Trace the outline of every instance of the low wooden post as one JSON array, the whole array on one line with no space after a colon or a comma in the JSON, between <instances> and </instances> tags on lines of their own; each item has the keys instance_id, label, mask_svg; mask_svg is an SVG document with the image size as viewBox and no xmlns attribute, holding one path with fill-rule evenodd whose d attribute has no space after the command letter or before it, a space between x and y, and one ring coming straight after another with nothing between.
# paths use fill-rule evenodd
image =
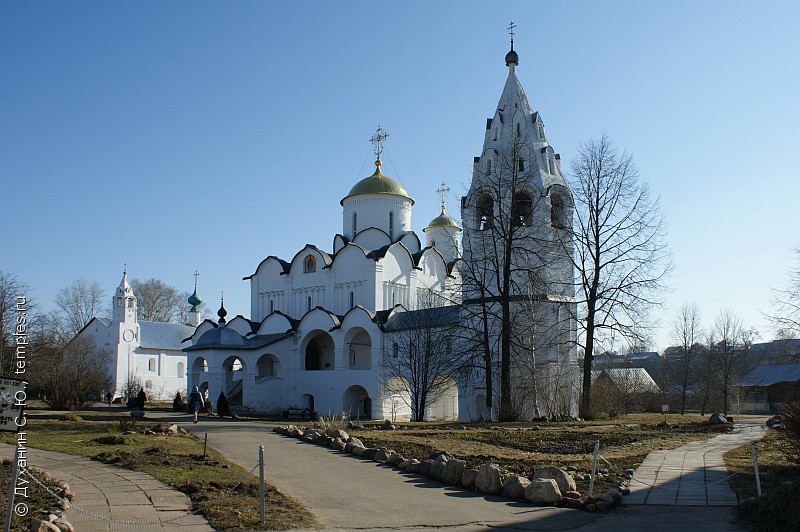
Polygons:
<instances>
[{"instance_id":1,"label":"low wooden post","mask_svg":"<svg viewBox=\"0 0 800 532\"><path fill-rule=\"evenodd\" d=\"M259 486L260 518L260 522L262 526L265 525L265 497L264 474L265 465L264 462L264 446L260 444L259 449Z\"/></svg>"},{"instance_id":2,"label":"low wooden post","mask_svg":"<svg viewBox=\"0 0 800 532\"><path fill-rule=\"evenodd\" d=\"M751 455L752 455L755 474L756 485L757 489L757 495L760 497L762 493L757 457L756 443L753 441L751 449Z\"/></svg>"},{"instance_id":3,"label":"low wooden post","mask_svg":"<svg viewBox=\"0 0 800 532\"><path fill-rule=\"evenodd\" d=\"M597 462L599 451L599 440L596 440L594 445L593 458L591 470L589 491L588 495L591 499L593 492L593 487L595 479L597 468Z\"/></svg>"},{"instance_id":4,"label":"low wooden post","mask_svg":"<svg viewBox=\"0 0 800 532\"><path fill-rule=\"evenodd\" d=\"M204 464L206 462L207 442L208 438L208 434L206 431L204 438L203 460Z\"/></svg>"},{"instance_id":5,"label":"low wooden post","mask_svg":"<svg viewBox=\"0 0 800 532\"><path fill-rule=\"evenodd\" d=\"M12 466L11 480L9 485L8 502L6 512L4 527L4 532L10 532L11 520L14 509L14 504L15 492L17 485L17 481L19 473L18 464L19 466L19 447L15 445Z\"/></svg>"}]
</instances>

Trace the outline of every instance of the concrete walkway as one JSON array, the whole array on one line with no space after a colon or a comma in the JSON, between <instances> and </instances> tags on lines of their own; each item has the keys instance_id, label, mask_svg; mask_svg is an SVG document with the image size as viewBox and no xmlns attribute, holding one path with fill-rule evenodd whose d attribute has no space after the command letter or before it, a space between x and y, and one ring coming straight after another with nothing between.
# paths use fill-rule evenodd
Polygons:
<instances>
[{"instance_id":1,"label":"concrete walkway","mask_svg":"<svg viewBox=\"0 0 800 532\"><path fill-rule=\"evenodd\" d=\"M669 451L654 451L649 454L635 473L630 485L631 493L623 499L624 504L695 506L738 506L738 499L726 480L729 474L724 463L723 454L731 449L763 437L767 430L765 425L766 417L761 417L736 418L735 428L730 433L717 436L709 441L689 443Z\"/></svg>"},{"instance_id":2,"label":"concrete walkway","mask_svg":"<svg viewBox=\"0 0 800 532\"><path fill-rule=\"evenodd\" d=\"M82 457L28 448L28 460L31 467L48 473L53 477L66 482L75 495L73 506L64 513L64 517L80 532L92 532L112 530L158 530L203 531L213 530L202 515L189 515L176 520L164 522L185 514L190 507L190 502L187 496L158 481L149 475L107 465ZM0 443L0 458L13 459L14 446ZM80 507L95 516L77 510L74 506Z\"/></svg>"}]
</instances>

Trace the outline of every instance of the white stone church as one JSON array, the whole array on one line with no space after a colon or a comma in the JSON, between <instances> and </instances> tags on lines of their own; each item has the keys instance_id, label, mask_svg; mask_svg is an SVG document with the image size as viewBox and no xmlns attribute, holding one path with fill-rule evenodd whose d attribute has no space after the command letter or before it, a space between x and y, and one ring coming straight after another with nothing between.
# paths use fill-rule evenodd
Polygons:
<instances>
[{"instance_id":1,"label":"white stone church","mask_svg":"<svg viewBox=\"0 0 800 532\"><path fill-rule=\"evenodd\" d=\"M530 353L536 352L541 375L548 375L547 390L568 389L569 412L578 404L570 391L577 383L577 359L574 346L575 331L572 266L553 245L571 218L571 197L560 171L560 159L547 142L541 117L533 112L515 73L519 59L513 50L505 57L509 75L493 118L487 121L482 155L475 158L472 185L462 204L464 250L462 255L462 228L444 210L423 229L424 243L412 228L413 199L399 183L382 173L381 144L387 137L380 128L373 139L377 156L375 172L355 184L341 200L343 223L329 251L307 244L288 260L268 255L246 278L251 288L250 318L239 315L227 321L224 305L220 307L218 323L206 319L191 334L191 345L186 347L188 388L196 385L207 392L213 402L222 391L232 404L266 412L279 413L291 407L309 408L323 415L345 413L356 419L407 418L410 411L386 385L383 361L394 348L398 317L431 306L441 308L440 319L452 324L467 320L457 303L478 298L474 285L460 281L467 261L481 261L479 241L486 238L485 226L499 206L488 206L483 195L489 179L513 153L515 167L528 176L525 193L517 191L516 198L526 198L515 212L523 229L538 242L549 242L534 255L551 254L557 259L528 265L542 283L524 289L539 316L530 330ZM485 404L486 392L480 368L460 377L449 377L448 390L428 409L427 419L471 419L492 417ZM537 398L524 408L527 416L540 412ZM522 376L525 364L515 366L515 372Z\"/></svg>"}]
</instances>

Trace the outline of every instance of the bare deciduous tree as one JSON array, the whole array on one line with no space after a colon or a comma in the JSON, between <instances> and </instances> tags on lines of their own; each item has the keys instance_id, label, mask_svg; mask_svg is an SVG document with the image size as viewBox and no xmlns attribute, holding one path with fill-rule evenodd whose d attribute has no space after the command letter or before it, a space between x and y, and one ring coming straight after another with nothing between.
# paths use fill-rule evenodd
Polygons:
<instances>
[{"instance_id":1,"label":"bare deciduous tree","mask_svg":"<svg viewBox=\"0 0 800 532\"><path fill-rule=\"evenodd\" d=\"M413 422L425 420L429 407L441 399L453 385L461 366L458 360L458 354L454 352L453 330L457 325L458 307L443 307L441 308L427 308L395 314L387 325L387 349L384 355L382 380L385 388L392 394L401 398L411 410Z\"/></svg>"},{"instance_id":2,"label":"bare deciduous tree","mask_svg":"<svg viewBox=\"0 0 800 532\"><path fill-rule=\"evenodd\" d=\"M583 143L572 166L572 190L575 205L572 238L575 248L574 261L577 277L582 326L584 359L581 408L581 417L591 416L591 374L595 343L603 335L635 336L635 325L642 327L646 322L647 310L660 303L660 294L665 276L671 268L670 254L665 239L665 218L660 211L658 199L651 199L648 185L639 180L639 174L631 155L619 152L606 134L599 138Z\"/></svg>"},{"instance_id":3,"label":"bare deciduous tree","mask_svg":"<svg viewBox=\"0 0 800 532\"><path fill-rule=\"evenodd\" d=\"M137 299L137 316L140 321L163 322L176 322L181 316L181 308L187 306L186 300L177 289L155 278L145 280L133 279L131 283L131 287Z\"/></svg>"},{"instance_id":4,"label":"bare deciduous tree","mask_svg":"<svg viewBox=\"0 0 800 532\"><path fill-rule=\"evenodd\" d=\"M56 295L54 301L57 308L57 315L62 336L67 339L74 337L93 317L98 315L104 308L105 293L99 282L95 281L90 282L84 279L78 279L60 290Z\"/></svg>"},{"instance_id":5,"label":"bare deciduous tree","mask_svg":"<svg viewBox=\"0 0 800 532\"><path fill-rule=\"evenodd\" d=\"M677 362L681 402L681 415L685 414L688 390L693 367L694 367L699 347L698 343L701 337L701 314L699 306L695 303L683 305L678 312L672 325L672 337L679 349Z\"/></svg>"},{"instance_id":6,"label":"bare deciduous tree","mask_svg":"<svg viewBox=\"0 0 800 532\"><path fill-rule=\"evenodd\" d=\"M754 331L743 326L740 318L727 309L721 311L716 318L709 339L710 358L719 383L722 400L723 414L728 415L730 408L730 394L731 388L748 369L748 358L749 350L755 335Z\"/></svg>"},{"instance_id":7,"label":"bare deciduous tree","mask_svg":"<svg viewBox=\"0 0 800 532\"><path fill-rule=\"evenodd\" d=\"M63 348L51 345L43 346L37 351L32 368L31 380L42 393L49 408L61 410L82 409L101 397L102 392L109 389L111 385L111 378L108 372L108 366L111 354L109 350L98 348L90 336L78 336Z\"/></svg>"},{"instance_id":8,"label":"bare deciduous tree","mask_svg":"<svg viewBox=\"0 0 800 532\"><path fill-rule=\"evenodd\" d=\"M800 265L790 269L788 276L788 281L784 289L774 289L772 294L773 312L768 315L769 318L778 330L779 337L790 338L797 338L800 333ZM796 255L796 260L800 263L800 249L793 251Z\"/></svg>"},{"instance_id":9,"label":"bare deciduous tree","mask_svg":"<svg viewBox=\"0 0 800 532\"><path fill-rule=\"evenodd\" d=\"M13 274L0 270L0 375L10 374L15 351L14 333L19 315L17 311L18 296L25 298L24 306L28 315L32 314L35 306L30 299L29 289L28 285L21 281Z\"/></svg>"}]
</instances>

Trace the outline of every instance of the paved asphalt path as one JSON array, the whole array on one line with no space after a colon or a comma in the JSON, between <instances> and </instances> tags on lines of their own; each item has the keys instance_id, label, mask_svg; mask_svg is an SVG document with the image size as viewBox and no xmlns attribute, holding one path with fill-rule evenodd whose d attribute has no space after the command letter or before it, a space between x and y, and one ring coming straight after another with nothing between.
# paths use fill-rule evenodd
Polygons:
<instances>
[{"instance_id":1,"label":"paved asphalt path","mask_svg":"<svg viewBox=\"0 0 800 532\"><path fill-rule=\"evenodd\" d=\"M272 425L228 420L206 419L195 425L189 416L177 414L148 413L148 418L174 422L201 438L208 432L209 444L248 470L256 464L259 444L265 447L267 480L287 494L304 502L326 528L369 530L415 528L421 529L447 527L457 530L565 530L598 531L645 530L649 532L682 530L725 531L749 529L740 521L736 509L728 507L686 507L677 512L673 506L624 506L607 514L597 514L560 508L542 507L484 495L432 481L424 477L400 472L395 468L272 433Z\"/></svg>"}]
</instances>

